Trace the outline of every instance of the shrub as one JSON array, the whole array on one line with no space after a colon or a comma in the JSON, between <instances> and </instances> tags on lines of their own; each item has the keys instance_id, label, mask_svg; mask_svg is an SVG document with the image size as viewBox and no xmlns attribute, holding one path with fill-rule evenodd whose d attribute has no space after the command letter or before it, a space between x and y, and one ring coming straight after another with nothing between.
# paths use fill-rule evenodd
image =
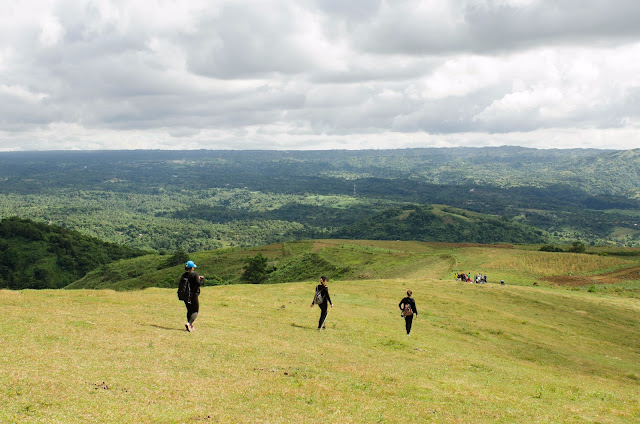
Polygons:
<instances>
[{"instance_id":1,"label":"shrub","mask_svg":"<svg viewBox=\"0 0 640 424\"><path fill-rule=\"evenodd\" d=\"M563 252L565 251L561 248L557 246L549 245L545 245L540 248L539 251L550 252Z\"/></svg>"},{"instance_id":2,"label":"shrub","mask_svg":"<svg viewBox=\"0 0 640 424\"><path fill-rule=\"evenodd\" d=\"M579 241L575 241L572 243L572 247L567 250L568 252L577 253L584 253L586 252L586 248L584 244Z\"/></svg>"},{"instance_id":3,"label":"shrub","mask_svg":"<svg viewBox=\"0 0 640 424\"><path fill-rule=\"evenodd\" d=\"M259 284L264 283L268 278L268 274L274 271L275 267L268 269L267 264L268 259L259 253L254 258L245 258L245 265L243 268L242 280L248 283Z\"/></svg>"}]
</instances>

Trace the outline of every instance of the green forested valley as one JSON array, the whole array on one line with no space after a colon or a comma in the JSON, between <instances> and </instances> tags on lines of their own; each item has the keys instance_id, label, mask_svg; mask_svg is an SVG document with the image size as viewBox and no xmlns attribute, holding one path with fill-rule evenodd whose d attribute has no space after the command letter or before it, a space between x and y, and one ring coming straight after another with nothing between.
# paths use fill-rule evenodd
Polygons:
<instances>
[{"instance_id":1,"label":"green forested valley","mask_svg":"<svg viewBox=\"0 0 640 424\"><path fill-rule=\"evenodd\" d=\"M72 151L0 153L0 217L5 218L15 216L72 230L109 242L166 254L181 250L192 252L228 247L257 246L277 242L318 238L347 238L491 243L499 242L569 244L577 240L589 245L640 246L640 150L612 151L587 149L543 150L510 147L489 148L443 148L348 151Z\"/></svg>"}]
</instances>

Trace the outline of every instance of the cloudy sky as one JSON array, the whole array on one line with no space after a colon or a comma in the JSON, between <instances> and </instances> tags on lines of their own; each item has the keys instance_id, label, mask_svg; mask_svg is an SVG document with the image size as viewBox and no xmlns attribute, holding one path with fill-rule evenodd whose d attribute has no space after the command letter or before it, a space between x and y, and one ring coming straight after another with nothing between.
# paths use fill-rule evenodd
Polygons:
<instances>
[{"instance_id":1,"label":"cloudy sky","mask_svg":"<svg viewBox=\"0 0 640 424\"><path fill-rule=\"evenodd\" d=\"M111 149L344 149L515 145L543 148L588 147L624 149L640 148L640 1L636 0L67 0L0 0L0 150Z\"/></svg>"}]
</instances>

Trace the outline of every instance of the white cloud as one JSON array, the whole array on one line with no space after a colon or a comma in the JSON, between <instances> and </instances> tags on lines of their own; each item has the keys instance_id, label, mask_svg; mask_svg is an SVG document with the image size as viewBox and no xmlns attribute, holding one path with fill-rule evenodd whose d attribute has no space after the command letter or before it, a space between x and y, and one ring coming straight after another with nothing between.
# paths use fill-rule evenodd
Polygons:
<instances>
[{"instance_id":1,"label":"white cloud","mask_svg":"<svg viewBox=\"0 0 640 424\"><path fill-rule=\"evenodd\" d=\"M46 98L48 94L32 92L25 88L20 86L14 86L0 85L0 96L6 95L5 99L10 96L16 100L22 101L34 104L39 102Z\"/></svg>"},{"instance_id":2,"label":"white cloud","mask_svg":"<svg viewBox=\"0 0 640 424\"><path fill-rule=\"evenodd\" d=\"M500 59L480 56L459 56L444 61L434 72L424 77L422 83L424 87L423 97L427 99L439 99L453 96L456 97L466 96L486 87L499 83L501 80L500 68L502 64Z\"/></svg>"},{"instance_id":3,"label":"white cloud","mask_svg":"<svg viewBox=\"0 0 640 424\"><path fill-rule=\"evenodd\" d=\"M46 47L49 47L58 43L64 35L64 29L60 23L55 17L51 16L46 16L43 20L41 30L38 38L41 44Z\"/></svg>"}]
</instances>

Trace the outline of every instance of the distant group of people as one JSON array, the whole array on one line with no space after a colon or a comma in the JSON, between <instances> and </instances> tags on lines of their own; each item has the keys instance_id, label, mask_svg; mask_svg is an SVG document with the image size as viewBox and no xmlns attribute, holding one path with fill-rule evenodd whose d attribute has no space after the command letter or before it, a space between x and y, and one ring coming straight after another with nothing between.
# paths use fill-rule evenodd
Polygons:
<instances>
[{"instance_id":1,"label":"distant group of people","mask_svg":"<svg viewBox=\"0 0 640 424\"><path fill-rule=\"evenodd\" d=\"M199 300L200 288L205 277L199 275L194 269L198 266L190 260L185 263L185 272L182 274L181 279L187 279L189 287L189 296L183 299L187 312L187 320L185 324L186 330L190 332L194 331L194 324L199 312ZM328 307L333 305L327 285L327 279L324 275L320 277L320 283L316 287L314 297L310 307L312 307L317 304L321 311L317 329L320 330L326 329L326 321L328 313ZM406 291L407 296L402 299L398 305L401 311L401 315L405 320L405 327L407 336L410 335L414 315L418 314L415 300L413 299L411 290Z\"/></svg>"},{"instance_id":2,"label":"distant group of people","mask_svg":"<svg viewBox=\"0 0 640 424\"><path fill-rule=\"evenodd\" d=\"M487 275L483 275L482 273L476 274L474 275L472 280L471 273L463 273L465 272L456 274L456 281L460 281L478 284L483 284L487 283Z\"/></svg>"}]
</instances>

